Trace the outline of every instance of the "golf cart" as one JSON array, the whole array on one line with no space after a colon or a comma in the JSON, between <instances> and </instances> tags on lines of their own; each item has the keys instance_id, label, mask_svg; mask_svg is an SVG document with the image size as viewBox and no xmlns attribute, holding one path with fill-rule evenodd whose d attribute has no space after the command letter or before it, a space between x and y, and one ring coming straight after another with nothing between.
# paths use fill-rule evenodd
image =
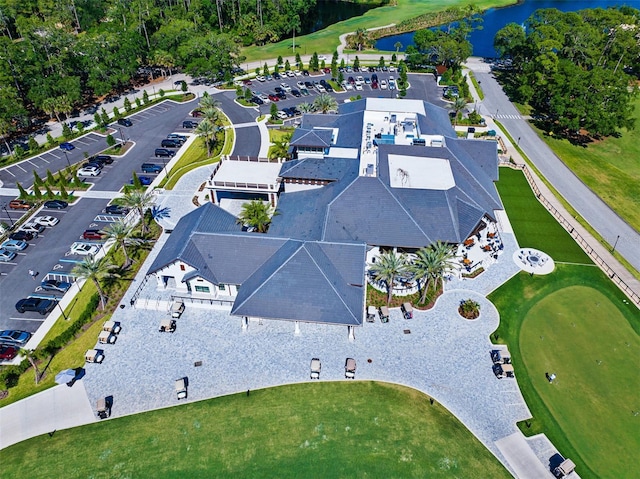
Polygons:
<instances>
[{"instance_id":1,"label":"golf cart","mask_svg":"<svg viewBox=\"0 0 640 479\"><path fill-rule=\"evenodd\" d=\"M401 310L405 319L412 319L413 315L413 309L411 303L407 302L406 302L401 305Z\"/></svg>"},{"instance_id":2,"label":"golf cart","mask_svg":"<svg viewBox=\"0 0 640 479\"><path fill-rule=\"evenodd\" d=\"M310 378L313 379L319 379L321 370L321 363L319 359L314 357L311 361L311 371Z\"/></svg>"},{"instance_id":3,"label":"golf cart","mask_svg":"<svg viewBox=\"0 0 640 479\"><path fill-rule=\"evenodd\" d=\"M172 319L162 319L159 328L159 332L171 332L171 333L175 332L176 328L176 321Z\"/></svg>"},{"instance_id":4,"label":"golf cart","mask_svg":"<svg viewBox=\"0 0 640 479\"><path fill-rule=\"evenodd\" d=\"M507 377L508 378L514 378L514 369L512 364L494 364L493 371L497 378L500 379Z\"/></svg>"},{"instance_id":5,"label":"golf cart","mask_svg":"<svg viewBox=\"0 0 640 479\"><path fill-rule=\"evenodd\" d=\"M380 319L382 323L386 323L389 322L389 311L387 306L381 306L379 309L379 313Z\"/></svg>"},{"instance_id":6,"label":"golf cart","mask_svg":"<svg viewBox=\"0 0 640 479\"><path fill-rule=\"evenodd\" d=\"M104 419L109 417L111 413L110 401L106 400L108 399L103 397L97 400L96 410L97 414L100 419Z\"/></svg>"},{"instance_id":7,"label":"golf cart","mask_svg":"<svg viewBox=\"0 0 640 479\"><path fill-rule=\"evenodd\" d=\"M117 322L109 320L110 321L106 321L103 325L103 331L107 331L117 335L121 330L121 326L119 322Z\"/></svg>"},{"instance_id":8,"label":"golf cart","mask_svg":"<svg viewBox=\"0 0 640 479\"><path fill-rule=\"evenodd\" d=\"M366 318L367 322L375 322L376 308L373 306L368 306L367 311L367 316Z\"/></svg>"},{"instance_id":9,"label":"golf cart","mask_svg":"<svg viewBox=\"0 0 640 479\"><path fill-rule=\"evenodd\" d=\"M103 350L97 349L91 349L86 351L85 356L85 361L88 363L102 363L105 357L103 353Z\"/></svg>"},{"instance_id":10,"label":"golf cart","mask_svg":"<svg viewBox=\"0 0 640 479\"><path fill-rule=\"evenodd\" d=\"M170 307L170 311L172 319L173 318L180 318L185 309L185 305L184 304L181 300L177 300L172 303Z\"/></svg>"},{"instance_id":11,"label":"golf cart","mask_svg":"<svg viewBox=\"0 0 640 479\"><path fill-rule=\"evenodd\" d=\"M511 363L511 359L509 353L505 350L492 350L491 353L491 357L494 364L509 364Z\"/></svg>"},{"instance_id":12,"label":"golf cart","mask_svg":"<svg viewBox=\"0 0 640 479\"><path fill-rule=\"evenodd\" d=\"M574 471L576 466L571 459L565 459L561 464L554 469L553 473L557 478L561 478L566 476L570 474Z\"/></svg>"},{"instance_id":13,"label":"golf cart","mask_svg":"<svg viewBox=\"0 0 640 479\"><path fill-rule=\"evenodd\" d=\"M351 379L355 379L356 366L356 362L355 359L351 358L347 358L346 360L345 367L345 378Z\"/></svg>"},{"instance_id":14,"label":"golf cart","mask_svg":"<svg viewBox=\"0 0 640 479\"><path fill-rule=\"evenodd\" d=\"M113 344L116 342L117 336L114 334L108 331L101 331L98 337L98 339L99 343L104 344Z\"/></svg>"},{"instance_id":15,"label":"golf cart","mask_svg":"<svg viewBox=\"0 0 640 479\"><path fill-rule=\"evenodd\" d=\"M175 388L178 400L187 398L187 389L186 378L183 377L175 381Z\"/></svg>"}]
</instances>

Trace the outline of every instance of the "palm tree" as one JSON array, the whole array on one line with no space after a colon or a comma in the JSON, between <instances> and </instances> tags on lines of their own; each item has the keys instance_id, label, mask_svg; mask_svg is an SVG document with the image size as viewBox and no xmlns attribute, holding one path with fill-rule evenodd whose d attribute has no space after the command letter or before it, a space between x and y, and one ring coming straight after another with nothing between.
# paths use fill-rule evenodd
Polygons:
<instances>
[{"instance_id":1,"label":"palm tree","mask_svg":"<svg viewBox=\"0 0 640 479\"><path fill-rule=\"evenodd\" d=\"M101 288L99 280L110 277L119 276L112 271L118 267L111 263L107 257L96 259L92 256L87 256L83 261L79 263L73 268L72 273L79 279L91 280L94 284L100 297L101 309L104 310L106 305L106 300L107 298L102 288Z\"/></svg>"},{"instance_id":2,"label":"palm tree","mask_svg":"<svg viewBox=\"0 0 640 479\"><path fill-rule=\"evenodd\" d=\"M364 48L369 46L370 42L369 32L365 29L357 29L354 35L350 39L351 46L358 51L362 51Z\"/></svg>"},{"instance_id":3,"label":"palm tree","mask_svg":"<svg viewBox=\"0 0 640 479\"><path fill-rule=\"evenodd\" d=\"M324 93L320 93L316 98L313 103L315 109L322 112L325 115L328 111L337 109L338 104L336 100L331 95Z\"/></svg>"},{"instance_id":4,"label":"palm tree","mask_svg":"<svg viewBox=\"0 0 640 479\"><path fill-rule=\"evenodd\" d=\"M394 45L394 46L396 49L396 55L399 51L403 46L403 44L399 41L397 41Z\"/></svg>"},{"instance_id":5,"label":"palm tree","mask_svg":"<svg viewBox=\"0 0 640 479\"><path fill-rule=\"evenodd\" d=\"M391 302L394 283L397 277L408 272L408 262L405 254L396 254L394 251L378 254L376 262L371 265L370 270L374 275L375 281L383 281L386 283L388 291L387 304Z\"/></svg>"},{"instance_id":6,"label":"palm tree","mask_svg":"<svg viewBox=\"0 0 640 479\"><path fill-rule=\"evenodd\" d=\"M27 359L33 368L34 369L35 383L37 385L44 375L44 371L40 371L38 367L36 359L34 356L34 351L24 348L19 349L19 354Z\"/></svg>"},{"instance_id":7,"label":"palm tree","mask_svg":"<svg viewBox=\"0 0 640 479\"><path fill-rule=\"evenodd\" d=\"M256 228L257 232L262 233L266 232L271 221L271 218L274 213L268 203L258 200L253 200L250 202L242 204L242 210L237 220L237 223L247 225Z\"/></svg>"},{"instance_id":8,"label":"palm tree","mask_svg":"<svg viewBox=\"0 0 640 479\"><path fill-rule=\"evenodd\" d=\"M453 108L455 112L454 126L457 126L458 115L460 111L461 111L465 108L466 104L466 100L465 99L461 97L457 97L455 101L454 100Z\"/></svg>"},{"instance_id":9,"label":"palm tree","mask_svg":"<svg viewBox=\"0 0 640 479\"><path fill-rule=\"evenodd\" d=\"M445 274L456 267L454 249L449 245L439 241L427 247L422 248L416 252L416 259L412 261L410 268L411 271L418 282L422 281L422 294L420 302L424 304L431 281L435 282L434 286L436 290Z\"/></svg>"},{"instance_id":10,"label":"palm tree","mask_svg":"<svg viewBox=\"0 0 640 479\"><path fill-rule=\"evenodd\" d=\"M310 103L306 102L302 102L304 103L299 104L297 108L303 113L310 113L314 111L314 105Z\"/></svg>"},{"instance_id":11,"label":"palm tree","mask_svg":"<svg viewBox=\"0 0 640 479\"><path fill-rule=\"evenodd\" d=\"M270 159L277 158L286 158L288 154L288 150L291 138L292 135L288 134L282 136L279 140L274 140L273 144L270 149L269 157Z\"/></svg>"},{"instance_id":12,"label":"palm tree","mask_svg":"<svg viewBox=\"0 0 640 479\"><path fill-rule=\"evenodd\" d=\"M213 108L219 108L221 104L220 101L215 98L211 95L210 95L206 92L204 92L199 104L200 109Z\"/></svg>"},{"instance_id":13,"label":"palm tree","mask_svg":"<svg viewBox=\"0 0 640 479\"><path fill-rule=\"evenodd\" d=\"M207 148L207 157L211 156L211 143L217 130L217 128L212 121L205 117L198 125L194 131L199 137L203 139Z\"/></svg>"},{"instance_id":14,"label":"palm tree","mask_svg":"<svg viewBox=\"0 0 640 479\"><path fill-rule=\"evenodd\" d=\"M142 243L142 239L133 237L134 230L134 226L128 225L122 221L116 221L103 231L106 233L107 239L113 239L122 250L125 257L125 261L123 267L126 268L130 265L131 261L128 254L127 249L128 246L138 245Z\"/></svg>"},{"instance_id":15,"label":"palm tree","mask_svg":"<svg viewBox=\"0 0 640 479\"><path fill-rule=\"evenodd\" d=\"M149 209L155 203L155 199L152 193L137 191L132 191L121 197L116 200L119 205L131 208L136 209L139 215L142 226L141 226L143 237L147 232L146 224L144 220L144 215L147 209Z\"/></svg>"}]
</instances>

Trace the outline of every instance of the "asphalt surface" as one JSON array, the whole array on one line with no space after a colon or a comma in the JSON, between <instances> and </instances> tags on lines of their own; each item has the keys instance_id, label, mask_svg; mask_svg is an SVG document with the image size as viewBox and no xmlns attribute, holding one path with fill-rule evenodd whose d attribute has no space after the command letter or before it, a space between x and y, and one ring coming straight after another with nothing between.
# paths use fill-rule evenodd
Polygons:
<instances>
[{"instance_id":1,"label":"asphalt surface","mask_svg":"<svg viewBox=\"0 0 640 479\"><path fill-rule=\"evenodd\" d=\"M20 299L32 295L52 296L51 292L35 291L48 272L60 273L72 269L74 260L79 261L81 257L67 255L70 246L74 241L93 242L80 239L84 230L91 228L104 228L109 224L99 217L110 200L82 198L64 210L51 210L45 209L33 213L33 217L41 215L50 215L60 218L60 223L47 229L40 235L29 242L28 248L18 254L12 262L0 264L0 329L17 329L34 332L46 317L32 312L21 314L15 310L15 303ZM164 137L171 132L188 132L181 128L182 122L196 106L196 102L183 103L164 102L130 117L134 125L128 128L122 127L124 139L134 141L134 146L121 158L114 157L114 163L105 167L99 176L84 179L93 185L90 191L105 191L110 198L115 198L124 185L131 180L133 170L141 176L140 166L144 161L163 165L162 158L155 158L154 152ZM24 171L29 164L36 169L37 161L26 162L1 170L0 174L14 178L14 182L6 181L4 187L14 186L16 180L29 185L33 182L33 171ZM74 160L80 161L84 159L83 151L91 148L90 154L98 153L107 146L105 141L89 143L84 137L73 142L77 147L72 152ZM16 221L25 213L1 208L13 198L0 197L0 203L2 222ZM66 160L63 156L46 164L44 172L48 169L55 173L58 167L66 167ZM35 281L29 274L29 270L40 272ZM156 175L143 173L153 178ZM54 154L62 153L55 149ZM10 168L14 176L8 173Z\"/></svg>"},{"instance_id":2,"label":"asphalt surface","mask_svg":"<svg viewBox=\"0 0 640 479\"><path fill-rule=\"evenodd\" d=\"M640 270L640 234L620 217L573 173L538 136L511 103L489 69L489 65L484 65L479 61L467 62L481 84L485 97L482 103L481 112L494 117L505 127L533 163L561 195L609 244L614 245L619 253L638 270Z\"/></svg>"}]
</instances>

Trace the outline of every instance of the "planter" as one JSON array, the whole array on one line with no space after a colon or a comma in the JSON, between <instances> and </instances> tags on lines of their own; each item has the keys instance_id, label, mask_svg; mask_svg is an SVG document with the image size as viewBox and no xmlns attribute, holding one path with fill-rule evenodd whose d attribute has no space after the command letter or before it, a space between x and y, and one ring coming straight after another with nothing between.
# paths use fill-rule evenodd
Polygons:
<instances>
[{"instance_id":1,"label":"planter","mask_svg":"<svg viewBox=\"0 0 640 479\"><path fill-rule=\"evenodd\" d=\"M480 305L476 302L470 299L462 300L458 309L458 313L464 318L468 320L473 320L477 319L480 315Z\"/></svg>"}]
</instances>

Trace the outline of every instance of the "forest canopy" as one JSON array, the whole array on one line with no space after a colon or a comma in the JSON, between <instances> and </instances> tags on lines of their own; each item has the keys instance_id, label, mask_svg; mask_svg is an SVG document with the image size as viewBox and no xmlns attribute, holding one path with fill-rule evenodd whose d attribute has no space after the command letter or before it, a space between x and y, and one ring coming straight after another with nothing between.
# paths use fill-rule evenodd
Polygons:
<instances>
[{"instance_id":1,"label":"forest canopy","mask_svg":"<svg viewBox=\"0 0 640 479\"><path fill-rule=\"evenodd\" d=\"M640 11L627 7L603 9L592 9L564 13L554 9L539 9L522 25L511 23L496 33L494 47L501 57L510 59L510 68L507 73L508 89L513 101L529 104L544 121L548 130L567 136L606 136L614 134L618 128L634 128L632 99L638 89L635 85L640 67Z\"/></svg>"},{"instance_id":2,"label":"forest canopy","mask_svg":"<svg viewBox=\"0 0 640 479\"><path fill-rule=\"evenodd\" d=\"M133 78L148 71L145 66L167 71L176 67L195 76L222 77L230 78L233 69L241 63L240 45L276 41L300 29L300 17L314 8L314 0L0 0L0 134L4 135L27 124L27 113L68 114L76 107L91 99L129 86Z\"/></svg>"}]
</instances>

